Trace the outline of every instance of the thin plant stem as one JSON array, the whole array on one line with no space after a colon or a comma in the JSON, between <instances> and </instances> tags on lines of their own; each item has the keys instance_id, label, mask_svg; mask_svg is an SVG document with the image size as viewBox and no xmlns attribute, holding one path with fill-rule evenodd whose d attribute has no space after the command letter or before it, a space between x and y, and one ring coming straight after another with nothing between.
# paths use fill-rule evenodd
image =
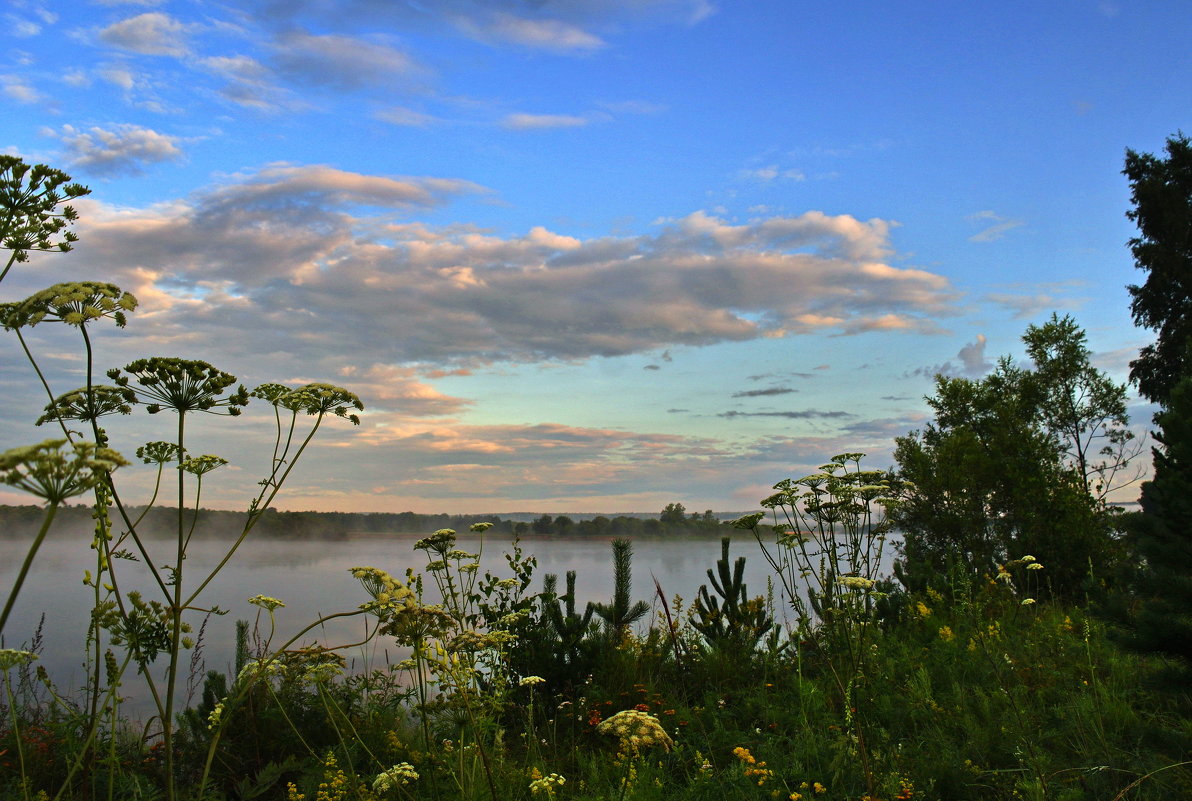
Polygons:
<instances>
[{"instance_id":1,"label":"thin plant stem","mask_svg":"<svg viewBox=\"0 0 1192 801\"><path fill-rule=\"evenodd\" d=\"M55 400L54 395L46 379L19 328L14 329L18 339L27 358L34 370L51 403ZM74 440L73 433L65 426L65 421L58 417L57 421L62 429L64 435L72 444Z\"/></svg>"},{"instance_id":2,"label":"thin plant stem","mask_svg":"<svg viewBox=\"0 0 1192 801\"><path fill-rule=\"evenodd\" d=\"M1145 774L1129 784L1115 795L1112 801L1121 801L1127 793L1139 785L1144 781L1161 772L1174 768L1190 765L1192 765L1192 760L1188 761L1183 761L1167 765Z\"/></svg>"},{"instance_id":3,"label":"thin plant stem","mask_svg":"<svg viewBox=\"0 0 1192 801\"><path fill-rule=\"evenodd\" d=\"M60 503L54 502L48 508L42 524L29 549L14 582L2 613L0 613L0 634L2 634L16 600L27 577L32 564L44 540L57 513Z\"/></svg>"},{"instance_id":4,"label":"thin plant stem","mask_svg":"<svg viewBox=\"0 0 1192 801\"><path fill-rule=\"evenodd\" d=\"M185 473L179 466L177 484L177 543L170 604L170 622L169 659L167 666L166 698L161 723L165 747L166 791L167 801L174 801L176 789L175 784L173 742L173 717L179 665L179 651L181 643L183 576L183 562L185 558ZM177 442L179 457L184 453L185 421L185 411L178 410Z\"/></svg>"},{"instance_id":5,"label":"thin plant stem","mask_svg":"<svg viewBox=\"0 0 1192 801\"><path fill-rule=\"evenodd\" d=\"M12 731L16 745L19 760L22 792L25 799L29 801L29 786L23 746L23 741L21 736L15 698L11 686L9 672L6 668L4 672L4 683L12 724Z\"/></svg>"},{"instance_id":6,"label":"thin plant stem","mask_svg":"<svg viewBox=\"0 0 1192 801\"><path fill-rule=\"evenodd\" d=\"M0 281L1 283L16 261L17 255L15 250L10 256L4 268L0 273ZM5 218L3 223L0 227L0 230L7 230L12 220L15 215L15 211L10 213Z\"/></svg>"},{"instance_id":7,"label":"thin plant stem","mask_svg":"<svg viewBox=\"0 0 1192 801\"><path fill-rule=\"evenodd\" d=\"M276 496L293 468L319 428L323 415L320 414L286 469L276 481L271 490L263 489L255 504L255 513L251 514L241 533L228 549L221 561L209 572L207 576L188 597L185 605L189 606L227 564L259 520L264 511Z\"/></svg>"},{"instance_id":8,"label":"thin plant stem","mask_svg":"<svg viewBox=\"0 0 1192 801\"><path fill-rule=\"evenodd\" d=\"M61 786L54 797L54 801L60 801L75 775L83 766L86 756L89 751L92 742L97 734L98 728L93 725L89 730ZM113 683L107 691L108 698L105 702L105 707L109 704L115 704L117 695L117 686ZM118 672L122 675L131 660L131 654L126 654L124 663Z\"/></svg>"},{"instance_id":9,"label":"thin plant stem","mask_svg":"<svg viewBox=\"0 0 1192 801\"><path fill-rule=\"evenodd\" d=\"M96 578L93 588L94 601L93 608L99 607L103 572L105 568L111 575L112 565L106 544L107 527L101 529L100 506L102 499L102 489L97 486L93 492L97 526L94 543L96 552ZM92 620L91 630L94 634L91 658L93 662L93 671L90 677L91 685L90 718L92 725L96 725L99 712L100 683L102 667L102 645L101 630ZM93 384L93 347L85 324L79 327L84 342L86 358L86 390L87 402L95 412ZM103 444L97 416L92 416L90 421L97 446Z\"/></svg>"}]
</instances>

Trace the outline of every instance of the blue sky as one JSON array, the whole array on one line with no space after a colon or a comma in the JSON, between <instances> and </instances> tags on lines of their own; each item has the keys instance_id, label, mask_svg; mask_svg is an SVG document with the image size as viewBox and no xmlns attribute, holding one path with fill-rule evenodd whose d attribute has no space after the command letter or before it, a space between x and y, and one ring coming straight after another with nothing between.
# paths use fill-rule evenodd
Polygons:
<instances>
[{"instance_id":1,"label":"blue sky","mask_svg":"<svg viewBox=\"0 0 1192 801\"><path fill-rule=\"evenodd\" d=\"M1021 333L1059 311L1086 327L1097 364L1119 380L1149 334L1131 327L1125 284L1140 280L1127 251L1129 190L1120 172L1125 149L1159 152L1167 135L1192 128L1192 7L1172 2L831 3L691 0L481 0L306 2L9 2L0 29L0 150L62 168L89 186L73 254L37 257L0 288L5 301L69 278L114 281L143 301L126 329L99 337L104 368L147 354L206 359L251 384L327 380L356 391L368 406L361 428L332 427L278 506L301 509L453 511L648 511L677 500L694 509L749 510L777 479L802 475L840 451L867 451L872 466L891 467L893 438L924 425L934 373L980 377L1002 353L1021 358ZM210 420L195 448L233 461L204 495L212 505L239 507L265 466L268 419ZM0 448L44 437L28 423L42 403L12 341L0 351ZM81 383L76 341L42 325L34 341L58 392ZM162 420L137 416L108 425L124 449L165 436ZM1143 430L1152 410L1135 400L1131 413ZM125 480L142 489L147 479L131 468Z\"/></svg>"}]
</instances>

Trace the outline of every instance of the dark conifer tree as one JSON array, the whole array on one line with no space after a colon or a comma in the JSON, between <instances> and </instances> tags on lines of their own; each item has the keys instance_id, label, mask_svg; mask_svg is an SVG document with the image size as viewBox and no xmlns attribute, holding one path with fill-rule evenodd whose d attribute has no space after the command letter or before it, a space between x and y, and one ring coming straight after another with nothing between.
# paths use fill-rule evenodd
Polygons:
<instances>
[{"instance_id":1,"label":"dark conifer tree","mask_svg":"<svg viewBox=\"0 0 1192 801\"><path fill-rule=\"evenodd\" d=\"M1148 273L1143 285L1127 287L1132 295L1131 309L1135 324L1156 331L1156 342L1143 348L1138 358L1131 362L1130 379L1136 383L1141 394L1158 403L1166 405L1169 394L1184 375L1192 375L1192 142L1183 133L1167 138L1165 158L1127 150L1124 173L1130 181L1133 210L1126 215L1139 227L1139 236L1128 241L1137 267Z\"/></svg>"},{"instance_id":2,"label":"dark conifer tree","mask_svg":"<svg viewBox=\"0 0 1192 801\"><path fill-rule=\"evenodd\" d=\"M1155 417L1162 430L1154 435L1163 447L1154 449L1155 478L1143 484L1140 499L1141 513L1134 516L1131 537L1141 561L1134 583L1134 598L1128 610L1124 610L1124 644L1134 650L1163 654L1176 659L1176 677L1182 682L1192 681L1192 529L1188 526L1192 518L1192 378L1184 378L1169 395L1167 408Z\"/></svg>"}]
</instances>

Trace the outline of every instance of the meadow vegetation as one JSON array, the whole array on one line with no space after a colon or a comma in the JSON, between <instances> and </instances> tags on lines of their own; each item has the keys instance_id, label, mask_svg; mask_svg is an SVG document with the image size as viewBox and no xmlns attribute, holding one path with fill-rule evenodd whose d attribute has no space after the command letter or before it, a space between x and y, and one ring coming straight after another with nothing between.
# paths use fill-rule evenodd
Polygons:
<instances>
[{"instance_id":1,"label":"meadow vegetation","mask_svg":"<svg viewBox=\"0 0 1192 801\"><path fill-rule=\"evenodd\" d=\"M402 649L402 661L346 672L354 643L309 644L318 620L290 641L278 641L273 618L285 600L244 592L256 619L238 623L234 669L189 675L203 620L225 611L208 605L204 592L262 520L325 421L357 423L364 404L350 390L327 384L245 386L207 362L153 356L101 372L88 328L126 325L138 301L115 285L85 281L55 285L24 300L0 303L0 323L29 360L29 378L47 392L39 423L56 429L52 439L0 453L0 480L40 499L40 518L0 614L0 799L280 799L302 801L409 799L775 799L821 801L1170 799L1191 796L1192 545L1186 531L1192 485L1192 384L1187 379L1164 398L1154 479L1143 487L1141 512L1124 514L1106 501L1115 483L1130 480L1140 452L1126 429L1125 392L1090 365L1083 331L1067 316L1026 330L1032 368L1004 361L984 380L938 378L931 424L899 440L895 472L868 469L859 453L836 455L810 476L784 480L734 527L753 533L757 549L733 554L727 537L705 583L686 598L655 588L634 600L631 539L611 539L609 600L583 605L575 594L576 575L543 575L514 534L500 571L485 570L447 526L418 541L419 565L356 566L360 603L333 615L367 622L361 643L379 640ZM89 504L94 568L81 578L92 592L84 687L62 687L38 665L38 636L7 629L9 616L58 512L80 497ZM249 403L269 409L274 434L268 469L249 494L223 559L210 571L183 569L198 524L204 477L228 462L196 447L188 425L200 414L234 417ZM69 251L75 242L69 201L88 192L59 171L0 155L0 231L8 257L0 281L36 251ZM84 352L85 385L52 389L25 334L38 325L55 325ZM126 446L109 441L102 418L138 410L164 423L162 440ZM123 497L118 480L135 462L158 477L152 499ZM149 720L133 720L121 710L123 688L135 682L153 699ZM745 559L763 559L772 570L767 588L748 588L742 579ZM158 505L169 518L170 539L147 538L144 526ZM184 704L186 682L202 682L198 703ZM880 572L896 547L896 577ZM144 594L128 590L134 575L151 586Z\"/></svg>"}]
</instances>

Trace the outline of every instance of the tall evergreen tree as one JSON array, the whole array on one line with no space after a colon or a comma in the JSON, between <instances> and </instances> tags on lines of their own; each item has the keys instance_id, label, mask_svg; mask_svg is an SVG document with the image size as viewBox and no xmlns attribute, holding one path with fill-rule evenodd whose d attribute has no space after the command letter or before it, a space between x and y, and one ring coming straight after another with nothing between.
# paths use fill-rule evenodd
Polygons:
<instances>
[{"instance_id":1,"label":"tall evergreen tree","mask_svg":"<svg viewBox=\"0 0 1192 801\"><path fill-rule=\"evenodd\" d=\"M1128 287L1132 297L1131 308L1135 324L1158 332L1156 342L1142 349L1138 358L1131 362L1130 378L1146 398L1165 405L1172 390L1184 375L1192 375L1192 141L1182 133L1167 139L1166 158L1127 150L1124 173L1130 181L1133 209L1126 214L1139 227L1139 236L1128 241L1137 266L1149 274L1142 285Z\"/></svg>"},{"instance_id":2,"label":"tall evergreen tree","mask_svg":"<svg viewBox=\"0 0 1192 801\"><path fill-rule=\"evenodd\" d=\"M1164 654L1177 660L1177 674L1182 681L1192 680L1192 531L1188 528L1192 517L1192 378L1185 378L1170 392L1167 408L1155 417L1162 430L1154 435L1163 447L1154 449L1154 478L1143 484L1140 500L1141 514L1134 516L1130 534L1142 562L1134 584L1135 603L1126 617L1125 644L1136 650Z\"/></svg>"}]
</instances>

